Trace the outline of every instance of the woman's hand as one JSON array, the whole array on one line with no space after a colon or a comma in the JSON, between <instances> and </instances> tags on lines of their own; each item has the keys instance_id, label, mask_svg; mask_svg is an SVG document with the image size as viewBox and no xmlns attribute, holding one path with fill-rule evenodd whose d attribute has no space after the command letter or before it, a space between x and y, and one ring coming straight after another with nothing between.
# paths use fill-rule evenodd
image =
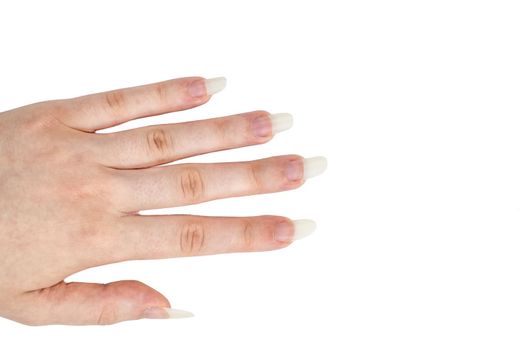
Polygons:
<instances>
[{"instance_id":1,"label":"woman's hand","mask_svg":"<svg viewBox=\"0 0 525 350\"><path fill-rule=\"evenodd\" d=\"M273 250L285 247L296 239L313 231L315 224L307 219L293 222L284 217L270 216L239 218L189 216L185 215L143 216L136 214L141 210L187 205L222 198L288 190L300 187L307 178L322 172L326 166L325 158L304 159L293 154L248 162L212 164L181 164L159 167L158 165L209 152L264 143L270 140L274 134L290 127L293 119L287 114L273 115L260 111L207 120L167 125L150 126L115 133L99 134L95 132L133 119L192 108L207 102L212 94L224 89L225 80L191 77L70 99L37 103L0 114L0 316L27 324L109 324L125 320L185 316L184 312L170 309L169 301L155 290L137 281L121 281L105 285L84 283L63 283L67 276L87 268L126 260L167 258L232 252Z\"/></svg>"}]
</instances>

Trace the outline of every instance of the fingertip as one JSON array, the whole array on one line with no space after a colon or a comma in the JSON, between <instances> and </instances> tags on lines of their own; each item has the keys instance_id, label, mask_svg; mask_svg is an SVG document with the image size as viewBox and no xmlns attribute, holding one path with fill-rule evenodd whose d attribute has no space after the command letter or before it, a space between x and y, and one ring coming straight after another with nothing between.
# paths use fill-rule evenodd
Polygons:
<instances>
[{"instance_id":1,"label":"fingertip","mask_svg":"<svg viewBox=\"0 0 525 350\"><path fill-rule=\"evenodd\" d=\"M207 79L203 77L193 77L187 79L191 79L187 86L187 93L192 99L201 103L205 103L215 94L223 90L226 86L226 77L219 77Z\"/></svg>"},{"instance_id":2,"label":"fingertip","mask_svg":"<svg viewBox=\"0 0 525 350\"><path fill-rule=\"evenodd\" d=\"M285 157L284 172L285 178L287 181L287 185L290 189L297 188L304 184L305 181L304 176L304 157L297 155L290 155Z\"/></svg>"},{"instance_id":3,"label":"fingertip","mask_svg":"<svg viewBox=\"0 0 525 350\"><path fill-rule=\"evenodd\" d=\"M255 143L264 143L269 141L273 136L272 128L273 128L271 117L271 115L269 112L262 110L258 110L247 114L248 119L250 124L250 132L251 136L255 137Z\"/></svg>"},{"instance_id":4,"label":"fingertip","mask_svg":"<svg viewBox=\"0 0 525 350\"><path fill-rule=\"evenodd\" d=\"M117 322L128 320L134 320L144 318L144 311L151 308L171 308L171 305L168 299L161 293L149 286L139 281L131 280L119 281L108 284L108 290L110 290L110 298L114 298L115 306L118 306L120 318Z\"/></svg>"},{"instance_id":5,"label":"fingertip","mask_svg":"<svg viewBox=\"0 0 525 350\"><path fill-rule=\"evenodd\" d=\"M190 78L187 78L191 80L187 84L187 92L191 98L196 99L200 99L207 98L208 96L206 84L206 79L202 77L194 77Z\"/></svg>"},{"instance_id":6,"label":"fingertip","mask_svg":"<svg viewBox=\"0 0 525 350\"><path fill-rule=\"evenodd\" d=\"M277 243L282 244L288 245L295 241L302 239L312 234L316 230L317 226L316 222L312 220L308 219L292 220L288 218L284 217L278 217L275 227L274 235L274 239Z\"/></svg>"},{"instance_id":7,"label":"fingertip","mask_svg":"<svg viewBox=\"0 0 525 350\"><path fill-rule=\"evenodd\" d=\"M289 218L281 217L274 227L274 241L280 244L288 245L293 242L294 234L294 227L293 223Z\"/></svg>"},{"instance_id":8,"label":"fingertip","mask_svg":"<svg viewBox=\"0 0 525 350\"><path fill-rule=\"evenodd\" d=\"M264 110L257 110L246 115L250 117L250 134L255 137L255 141L259 143L264 143L269 141L277 134L290 129L293 125L293 116L289 113L270 113Z\"/></svg>"}]
</instances>

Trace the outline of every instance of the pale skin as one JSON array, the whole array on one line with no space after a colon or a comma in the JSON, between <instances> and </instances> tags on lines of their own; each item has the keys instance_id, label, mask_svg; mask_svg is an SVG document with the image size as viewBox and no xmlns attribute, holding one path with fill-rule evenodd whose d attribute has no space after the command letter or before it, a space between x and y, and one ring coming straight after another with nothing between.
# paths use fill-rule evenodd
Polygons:
<instances>
[{"instance_id":1,"label":"pale skin","mask_svg":"<svg viewBox=\"0 0 525 350\"><path fill-rule=\"evenodd\" d=\"M163 317L161 308L170 308L169 300L156 290L138 281L120 281L107 284L63 282L68 276L91 267L129 260L158 259L223 253L262 251L284 248L293 243L294 227L290 219L278 216L240 217L206 217L183 215L146 216L137 214L142 210L182 206L216 199L296 189L304 183L301 156L287 155L240 163L204 164L179 162L163 167L159 165L209 152L265 143L273 138L269 112L259 111L192 122L149 126L113 133L95 132L134 119L192 108L206 103L211 97L206 89L204 77L189 77L148 85L68 99L43 102L0 113L0 316L28 325L65 324L107 324L150 317Z\"/></svg>"}]
</instances>

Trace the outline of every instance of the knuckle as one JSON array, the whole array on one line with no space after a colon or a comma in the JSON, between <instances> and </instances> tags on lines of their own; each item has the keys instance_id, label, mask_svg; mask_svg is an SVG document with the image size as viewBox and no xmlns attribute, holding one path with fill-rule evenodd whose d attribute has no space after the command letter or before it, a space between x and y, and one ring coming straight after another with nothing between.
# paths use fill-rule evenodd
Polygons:
<instances>
[{"instance_id":1,"label":"knuckle","mask_svg":"<svg viewBox=\"0 0 525 350\"><path fill-rule=\"evenodd\" d=\"M262 192L264 188L263 183L261 179L259 167L254 163L249 163L247 164L248 168L248 176L250 180L251 184L251 186L254 190L257 193Z\"/></svg>"},{"instance_id":2,"label":"knuckle","mask_svg":"<svg viewBox=\"0 0 525 350\"><path fill-rule=\"evenodd\" d=\"M81 224L71 232L71 237L84 246L89 248L96 249L101 256L106 250L110 250L113 248L108 240L107 231L103 229L108 224L112 223L106 215L105 217L99 209L97 210L93 209L91 213L87 214L85 218L89 223ZM82 251L76 256L80 262L84 258L88 259L93 258L89 251Z\"/></svg>"},{"instance_id":3,"label":"knuckle","mask_svg":"<svg viewBox=\"0 0 525 350\"><path fill-rule=\"evenodd\" d=\"M82 179L64 180L60 187L61 189L61 193L72 202L77 203L86 201L91 202L105 201L108 194L107 191L97 175L93 174L94 180L88 181L82 181Z\"/></svg>"},{"instance_id":4,"label":"knuckle","mask_svg":"<svg viewBox=\"0 0 525 350\"><path fill-rule=\"evenodd\" d=\"M103 307L97 319L97 325L110 325L119 322L115 306L107 305Z\"/></svg>"},{"instance_id":5,"label":"knuckle","mask_svg":"<svg viewBox=\"0 0 525 350\"><path fill-rule=\"evenodd\" d=\"M154 91L155 97L160 104L163 105L167 104L168 100L168 95L169 87L168 82L161 82L154 85Z\"/></svg>"},{"instance_id":6,"label":"knuckle","mask_svg":"<svg viewBox=\"0 0 525 350\"><path fill-rule=\"evenodd\" d=\"M240 246L241 244L240 250L243 250L248 251L253 249L254 239L254 229L252 224L248 221L246 221L243 225L243 229L241 237Z\"/></svg>"},{"instance_id":7,"label":"knuckle","mask_svg":"<svg viewBox=\"0 0 525 350\"><path fill-rule=\"evenodd\" d=\"M46 102L41 102L28 106L28 112L24 117L20 119L20 128L22 133L30 134L39 133L44 130L49 129L56 128L59 119L65 112L66 108L63 103L56 101L44 101Z\"/></svg>"},{"instance_id":8,"label":"knuckle","mask_svg":"<svg viewBox=\"0 0 525 350\"><path fill-rule=\"evenodd\" d=\"M152 153L156 155L160 155L164 157L168 155L173 143L170 135L164 130L159 128L155 128L147 133L146 137L147 145L148 150Z\"/></svg>"},{"instance_id":9,"label":"knuckle","mask_svg":"<svg viewBox=\"0 0 525 350\"><path fill-rule=\"evenodd\" d=\"M192 168L188 168L181 173L180 178L180 189L182 193L184 200L188 202L196 202L201 200L204 196L204 183L200 172L196 169Z\"/></svg>"},{"instance_id":10,"label":"knuckle","mask_svg":"<svg viewBox=\"0 0 525 350\"><path fill-rule=\"evenodd\" d=\"M116 113L123 113L125 108L126 100L125 93L119 90L115 90L117 91L111 91L104 94L105 102L109 110Z\"/></svg>"},{"instance_id":11,"label":"knuckle","mask_svg":"<svg viewBox=\"0 0 525 350\"><path fill-rule=\"evenodd\" d=\"M180 251L184 254L195 254L202 251L204 245L205 239L205 231L203 225L198 223L188 223L183 225L180 231L179 236L179 245Z\"/></svg>"},{"instance_id":12,"label":"knuckle","mask_svg":"<svg viewBox=\"0 0 525 350\"><path fill-rule=\"evenodd\" d=\"M230 119L226 118L217 118L214 122L215 129L217 140L222 144L226 144L231 143L233 133L232 130L232 123Z\"/></svg>"}]
</instances>

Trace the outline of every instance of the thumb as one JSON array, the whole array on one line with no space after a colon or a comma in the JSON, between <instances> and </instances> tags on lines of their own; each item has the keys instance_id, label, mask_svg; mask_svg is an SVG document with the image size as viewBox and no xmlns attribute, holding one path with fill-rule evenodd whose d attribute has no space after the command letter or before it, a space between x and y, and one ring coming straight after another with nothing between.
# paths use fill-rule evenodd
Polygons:
<instances>
[{"instance_id":1,"label":"thumb","mask_svg":"<svg viewBox=\"0 0 525 350\"><path fill-rule=\"evenodd\" d=\"M67 283L63 282L45 289L29 292L24 294L21 301L18 305L16 315L13 319L26 324L33 325L63 324L72 325L82 325L97 324L101 325L112 324L119 322L144 318L176 318L193 316L191 313L180 310L170 309L170 303L162 294L150 287L138 281L120 281L107 284L79 283Z\"/></svg>"}]
</instances>

